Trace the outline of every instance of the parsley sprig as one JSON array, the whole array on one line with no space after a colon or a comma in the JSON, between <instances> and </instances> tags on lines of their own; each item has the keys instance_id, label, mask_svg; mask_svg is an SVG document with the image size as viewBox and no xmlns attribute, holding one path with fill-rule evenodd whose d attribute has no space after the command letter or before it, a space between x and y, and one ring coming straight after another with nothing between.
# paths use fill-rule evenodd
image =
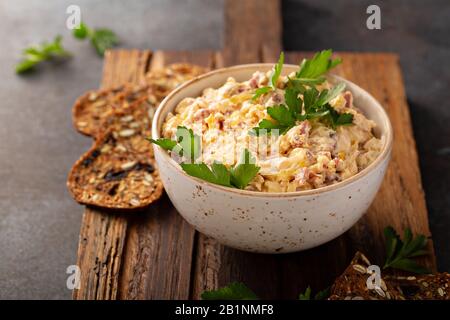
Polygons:
<instances>
[{"instance_id":1,"label":"parsley sprig","mask_svg":"<svg viewBox=\"0 0 450 320\"><path fill-rule=\"evenodd\" d=\"M384 229L384 234L386 242L386 261L383 269L392 268L420 274L430 273L430 271L416 263L412 258L428 254L427 250L425 250L427 243L427 237L421 234L414 237L410 229L408 228L404 230L403 239L402 241L399 236L393 228L390 226Z\"/></svg>"},{"instance_id":2,"label":"parsley sprig","mask_svg":"<svg viewBox=\"0 0 450 320\"><path fill-rule=\"evenodd\" d=\"M164 149L175 153L179 156L184 158L184 160L190 163L194 163L200 154L200 147L201 141L200 136L194 134L193 130L187 128L183 126L178 126L176 132L176 140L169 139L165 138L160 138L156 140L152 139L148 140L153 143L158 145Z\"/></svg>"},{"instance_id":3,"label":"parsley sprig","mask_svg":"<svg viewBox=\"0 0 450 320\"><path fill-rule=\"evenodd\" d=\"M44 61L54 60L54 59L70 57L71 54L67 51L66 51L62 45L62 37L58 35L55 38L53 42L44 42L38 45L32 46L23 50L23 59L15 66L16 73L24 73L31 70L38 64Z\"/></svg>"},{"instance_id":4,"label":"parsley sprig","mask_svg":"<svg viewBox=\"0 0 450 320\"><path fill-rule=\"evenodd\" d=\"M250 289L242 283L238 282L233 282L228 285L215 290L205 291L200 295L203 300L259 300L258 296ZM323 300L327 299L330 295L330 287L318 292L314 295L313 300ZM311 300L311 295L312 291L309 285L304 293L299 293L299 300Z\"/></svg>"},{"instance_id":5,"label":"parsley sprig","mask_svg":"<svg viewBox=\"0 0 450 320\"><path fill-rule=\"evenodd\" d=\"M200 137L194 134L192 130L182 126L178 126L176 133L177 140L173 140L165 138L155 139L148 139L153 143L158 145L164 149L175 153L185 160L180 165L185 172L190 175L215 184L235 188L244 189L251 181L259 171L260 168L254 164L255 160L247 149L244 150L239 161L234 167L228 168L222 163L216 162L209 166L204 163L195 163L200 154Z\"/></svg>"},{"instance_id":6,"label":"parsley sprig","mask_svg":"<svg viewBox=\"0 0 450 320\"><path fill-rule=\"evenodd\" d=\"M90 39L91 43L94 47L99 56L103 56L106 50L111 48L118 44L119 40L116 34L112 30L104 28L92 29L88 27L85 23L81 22L78 28L74 29L73 32L74 37L82 40L87 38Z\"/></svg>"},{"instance_id":7,"label":"parsley sprig","mask_svg":"<svg viewBox=\"0 0 450 320\"><path fill-rule=\"evenodd\" d=\"M276 90L277 81L281 74L282 68L284 64L284 52L281 52L280 55L278 62L274 65L273 70L270 77L269 82L270 85L259 88L255 90L255 93L251 100L255 100L258 98L262 95L270 92L274 90Z\"/></svg>"},{"instance_id":8,"label":"parsley sprig","mask_svg":"<svg viewBox=\"0 0 450 320\"><path fill-rule=\"evenodd\" d=\"M338 58L333 60L331 58L333 50L329 49L316 53L312 59L303 59L300 64L300 68L296 75L296 79L301 82L305 84L316 84L324 82L326 80L323 75L333 68L342 63L342 59Z\"/></svg>"},{"instance_id":9,"label":"parsley sprig","mask_svg":"<svg viewBox=\"0 0 450 320\"><path fill-rule=\"evenodd\" d=\"M313 300L323 300L327 299L330 295L330 287L327 287L327 288L318 292L314 295ZM311 300L311 295L312 291L310 287L311 286L308 286L304 293L300 293L298 299L301 300Z\"/></svg>"},{"instance_id":10,"label":"parsley sprig","mask_svg":"<svg viewBox=\"0 0 450 320\"><path fill-rule=\"evenodd\" d=\"M232 282L227 286L217 289L218 290L204 291L201 295L202 300L257 300L259 299L254 292L242 283L238 282Z\"/></svg>"},{"instance_id":11,"label":"parsley sprig","mask_svg":"<svg viewBox=\"0 0 450 320\"><path fill-rule=\"evenodd\" d=\"M272 119L263 119L257 126L251 130L252 134L270 133L274 129L278 130L279 134L283 134L296 125L298 121L303 121L309 119L318 119L332 128L342 125L348 125L352 123L353 115L348 113L340 114L328 103L340 94L346 88L343 83L337 85L330 90L326 89L319 92L315 86L324 82L325 80L324 74L336 66L341 63L341 59L331 60L332 50L325 50L318 53L311 59L304 59L301 63L298 71L293 78L289 78L285 92L285 104L277 105L267 108L267 112ZM283 52L275 66L270 81L270 86L257 89L253 97L253 101L276 88L276 83L281 73L282 66L284 62ZM299 96L303 94L303 99Z\"/></svg>"}]
</instances>

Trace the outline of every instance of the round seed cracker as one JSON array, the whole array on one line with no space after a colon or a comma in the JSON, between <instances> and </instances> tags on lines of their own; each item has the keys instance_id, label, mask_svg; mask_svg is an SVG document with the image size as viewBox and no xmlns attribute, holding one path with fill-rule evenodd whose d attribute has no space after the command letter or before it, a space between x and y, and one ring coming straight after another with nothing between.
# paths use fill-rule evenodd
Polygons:
<instances>
[{"instance_id":1,"label":"round seed cracker","mask_svg":"<svg viewBox=\"0 0 450 320\"><path fill-rule=\"evenodd\" d=\"M113 116L114 110L129 106L134 102L147 99L148 93L148 85L136 85L126 84L114 88L90 91L77 99L72 109L73 121L74 127L81 133L85 135L95 137L100 134L100 124L106 119Z\"/></svg>"},{"instance_id":2,"label":"round seed cracker","mask_svg":"<svg viewBox=\"0 0 450 320\"><path fill-rule=\"evenodd\" d=\"M112 130L98 139L89 151L78 160L70 171L67 183L68 188L76 201L83 204L113 209L137 209L145 207L160 198L163 191L163 187L154 158L147 153L133 152L127 149L124 137L115 138Z\"/></svg>"},{"instance_id":3,"label":"round seed cracker","mask_svg":"<svg viewBox=\"0 0 450 320\"><path fill-rule=\"evenodd\" d=\"M153 156L153 148L151 143L145 139L150 136L151 120L149 114L153 114L156 106L147 100L139 101L127 107L116 110L113 117L105 118L100 126L106 133L98 138L91 149L76 162L69 175L67 185L76 201L81 203L105 208L124 209L135 209L147 206L161 196L163 188Z\"/></svg>"},{"instance_id":4,"label":"round seed cracker","mask_svg":"<svg viewBox=\"0 0 450 320\"><path fill-rule=\"evenodd\" d=\"M146 74L146 82L150 87L153 94L155 94L158 99L162 100L166 96L174 89L178 86L185 82L190 80L208 71L208 69L198 66L190 64L184 63L175 63L177 64L172 64L160 69L156 69L151 71Z\"/></svg>"}]
</instances>

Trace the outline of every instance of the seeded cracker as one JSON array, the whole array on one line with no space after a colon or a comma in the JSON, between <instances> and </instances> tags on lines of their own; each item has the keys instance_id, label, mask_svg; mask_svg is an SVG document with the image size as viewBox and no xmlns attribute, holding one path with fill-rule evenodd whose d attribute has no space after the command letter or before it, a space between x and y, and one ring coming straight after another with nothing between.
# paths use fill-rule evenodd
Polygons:
<instances>
[{"instance_id":1,"label":"seeded cracker","mask_svg":"<svg viewBox=\"0 0 450 320\"><path fill-rule=\"evenodd\" d=\"M113 116L114 111L121 108L126 107L137 101L146 100L148 93L148 86L144 85L135 85L127 84L113 88L94 91L89 91L78 99L75 103L72 110L74 127L81 133L90 136L95 137L102 133L99 130L101 123L106 119Z\"/></svg>"},{"instance_id":2,"label":"seeded cracker","mask_svg":"<svg viewBox=\"0 0 450 320\"><path fill-rule=\"evenodd\" d=\"M404 299L400 292L385 279L382 274L381 281L381 285L373 289L368 289L367 280L372 274L368 272L367 268L370 264L369 260L362 253L357 252L351 262L342 275L336 279L331 289L330 300L377 300Z\"/></svg>"},{"instance_id":3,"label":"seeded cracker","mask_svg":"<svg viewBox=\"0 0 450 320\"><path fill-rule=\"evenodd\" d=\"M435 273L437 274L423 275L397 276L389 276L388 281L403 294L406 299L417 300L450 300L450 273Z\"/></svg>"},{"instance_id":4,"label":"seeded cracker","mask_svg":"<svg viewBox=\"0 0 450 320\"><path fill-rule=\"evenodd\" d=\"M149 113L153 113L155 107L144 100L116 112L115 117L109 119L104 125L109 130L96 141L93 147L79 159L70 172L68 180L68 187L76 201L85 204L108 208L123 209L135 209L145 207L160 197L163 189L154 160L151 144L144 138L150 136L150 120Z\"/></svg>"},{"instance_id":5,"label":"seeded cracker","mask_svg":"<svg viewBox=\"0 0 450 320\"><path fill-rule=\"evenodd\" d=\"M153 70L146 74L146 81L149 86L152 93L160 100L161 100L166 96L174 89L181 84L197 76L206 72L207 70L201 67L189 64L183 63L176 63L168 66L164 68Z\"/></svg>"},{"instance_id":6,"label":"seeded cracker","mask_svg":"<svg viewBox=\"0 0 450 320\"><path fill-rule=\"evenodd\" d=\"M81 133L90 136L95 137L101 134L99 130L101 123L106 119L114 115L115 110L126 107L135 102L153 98L152 103L160 102L169 93L175 88L181 84L205 72L207 70L198 66L187 64L174 64L163 68L147 73L146 78L146 83L139 85L126 84L114 88L90 91L78 98L74 105L72 110L74 127Z\"/></svg>"}]
</instances>

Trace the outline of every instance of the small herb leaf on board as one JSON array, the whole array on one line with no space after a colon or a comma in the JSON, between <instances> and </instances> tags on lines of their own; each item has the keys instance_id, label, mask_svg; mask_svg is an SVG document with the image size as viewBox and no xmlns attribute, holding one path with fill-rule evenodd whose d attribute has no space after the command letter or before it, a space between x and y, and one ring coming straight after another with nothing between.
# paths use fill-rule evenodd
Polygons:
<instances>
[{"instance_id":1,"label":"small herb leaf on board","mask_svg":"<svg viewBox=\"0 0 450 320\"><path fill-rule=\"evenodd\" d=\"M428 253L425 249L427 245L427 238L423 235L420 234L414 237L414 236L409 228L404 230L403 241L391 226L390 226L384 229L384 233L386 245L386 261L383 269L392 268L420 274L431 273L425 267L421 266L411 258L428 254Z\"/></svg>"},{"instance_id":2,"label":"small herb leaf on board","mask_svg":"<svg viewBox=\"0 0 450 320\"><path fill-rule=\"evenodd\" d=\"M217 289L218 290L204 291L201 295L202 300L258 300L258 298L254 292L242 283L238 282L232 282L227 286Z\"/></svg>"}]
</instances>

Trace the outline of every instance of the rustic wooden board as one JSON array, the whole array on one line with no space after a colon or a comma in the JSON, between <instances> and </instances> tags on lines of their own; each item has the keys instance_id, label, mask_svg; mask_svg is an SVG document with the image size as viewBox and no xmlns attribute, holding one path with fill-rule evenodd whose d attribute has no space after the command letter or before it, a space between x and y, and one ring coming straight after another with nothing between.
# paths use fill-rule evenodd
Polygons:
<instances>
[{"instance_id":1,"label":"rustic wooden board","mask_svg":"<svg viewBox=\"0 0 450 320\"><path fill-rule=\"evenodd\" d=\"M243 281L251 287L263 298L293 298L309 284L316 289L324 288L343 270L356 250L363 250L376 262L382 260L384 251L382 229L389 224L400 230L409 226L414 231L430 235L424 198L411 126L397 56L390 54L373 54L339 53L345 63L337 69L337 73L358 84L370 92L381 102L388 112L394 127L394 147L392 160L379 193L365 216L346 234L318 248L294 254L276 255L251 254L222 246L212 239L197 233L178 214L166 197L145 211L134 215L117 215L87 208L83 217L78 260L82 273L81 289L74 291L75 299L177 299L198 298L203 290L225 285L231 281ZM104 75L108 77L139 81L138 71L144 73L143 65L149 65L153 68L177 61L189 61L211 67L219 67L227 64L223 54L205 51L201 52L155 52L152 56L148 51L139 54L135 51L112 51L106 58ZM306 54L302 53L287 53L287 62L297 63ZM434 254L423 260L431 269L435 269ZM261 55L255 61L272 61L274 56ZM104 80L105 85L117 84L110 80ZM144 56L149 60L142 62Z\"/></svg>"},{"instance_id":2,"label":"rustic wooden board","mask_svg":"<svg viewBox=\"0 0 450 320\"><path fill-rule=\"evenodd\" d=\"M301 253L278 255L251 254L222 246L215 241L197 232L182 219L165 195L158 203L141 213L132 215L118 214L87 208L83 216L78 253L78 264L82 270L80 290L74 290L73 299L198 299L203 290L225 285L231 281L243 281L262 298L296 298L299 292L309 285L316 290L327 286L342 272L356 250L364 250L376 263L382 260L384 251L382 231L385 226L391 225L400 230L407 227L430 236L427 214L408 108L397 55L379 53L375 54L339 53L345 62L335 72L355 82L375 96L387 110L394 128L394 143L393 156L386 177L374 202L364 217L346 234L324 245ZM264 61L275 62L280 50L280 32L279 1L246 1L228 0L226 9L227 29L226 39L227 47L221 52L185 52L113 51L106 54L102 86L111 86L126 81L139 82L146 70L174 62L191 62L212 68L241 63ZM309 53L287 53L287 62L296 63ZM435 271L435 258L433 253L422 260L428 267ZM255 25L261 26L271 22L271 29L258 29ZM242 24L242 15L255 24Z\"/></svg>"}]
</instances>

